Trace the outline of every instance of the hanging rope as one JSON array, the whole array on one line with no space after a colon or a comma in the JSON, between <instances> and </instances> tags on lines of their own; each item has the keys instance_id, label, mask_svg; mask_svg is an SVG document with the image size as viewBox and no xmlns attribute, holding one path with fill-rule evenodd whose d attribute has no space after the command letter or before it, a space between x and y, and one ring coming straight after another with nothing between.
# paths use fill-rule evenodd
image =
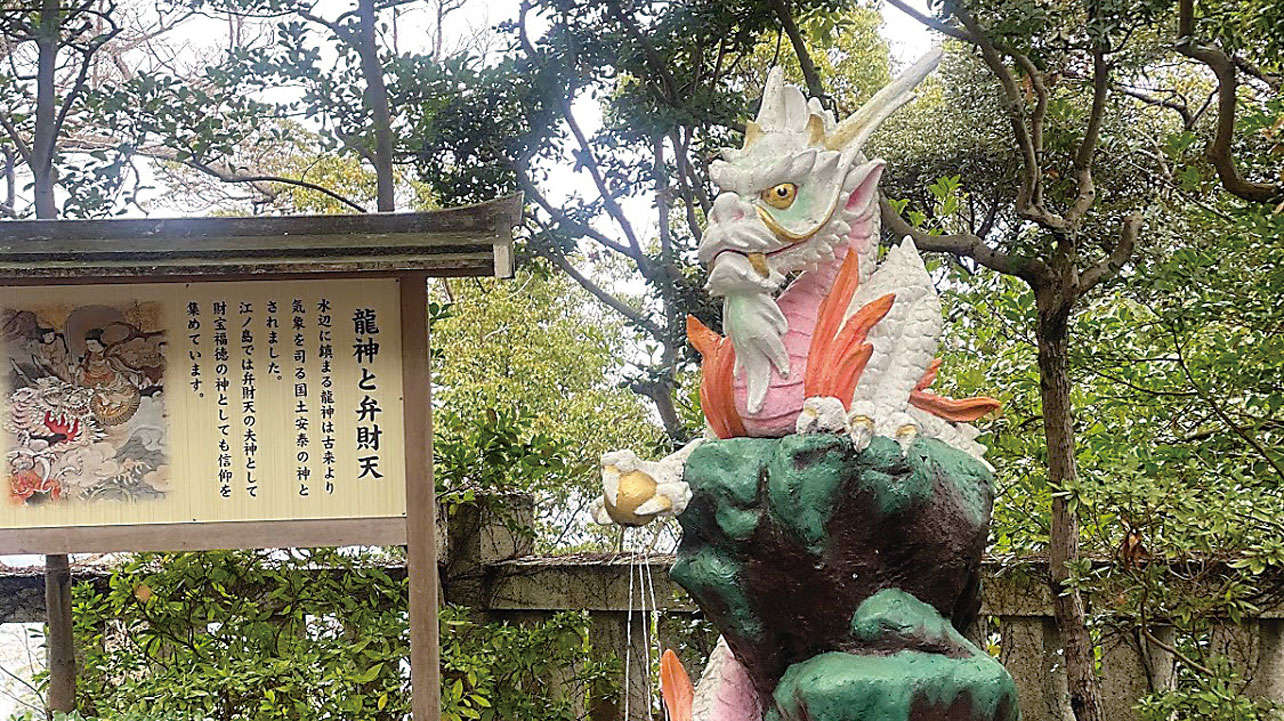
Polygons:
<instances>
[{"instance_id":1,"label":"hanging rope","mask_svg":"<svg viewBox=\"0 0 1284 721\"><path fill-rule=\"evenodd\" d=\"M624 699L624 712L623 717L624 721L630 721L631 676L631 659L633 654L631 638L632 634L632 628L634 589L634 578L633 569L636 558L636 550L630 550L628 570L629 574L629 588L628 609L626 617L626 635L624 681L623 687Z\"/></svg>"}]
</instances>

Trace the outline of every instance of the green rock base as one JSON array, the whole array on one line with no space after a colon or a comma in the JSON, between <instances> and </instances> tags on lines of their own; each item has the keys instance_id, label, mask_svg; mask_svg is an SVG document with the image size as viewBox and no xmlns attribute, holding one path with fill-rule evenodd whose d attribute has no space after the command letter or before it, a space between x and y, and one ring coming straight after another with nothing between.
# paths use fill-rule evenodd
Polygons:
<instances>
[{"instance_id":1,"label":"green rock base","mask_svg":"<svg viewBox=\"0 0 1284 721\"><path fill-rule=\"evenodd\" d=\"M941 648L938 652L918 650L841 652L826 652L789 667L773 693L774 707L764 716L766 721L1015 721L1019 718L1014 682L1002 665L958 633L929 606L900 591L889 589L873 596L859 608L852 622L855 637L876 646L890 637L920 638Z\"/></svg>"},{"instance_id":2,"label":"green rock base","mask_svg":"<svg viewBox=\"0 0 1284 721\"><path fill-rule=\"evenodd\" d=\"M693 498L679 519L684 533L671 576L689 592L726 639L754 683L773 721L1013 721L1017 716L1013 684L1005 669L958 632L972 623L979 608L979 561L986 539L993 497L991 474L983 463L934 439L917 439L904 455L894 440L876 436L866 450L857 453L845 435L810 434L773 438L740 438L707 442L690 455L684 474Z\"/></svg>"}]
</instances>

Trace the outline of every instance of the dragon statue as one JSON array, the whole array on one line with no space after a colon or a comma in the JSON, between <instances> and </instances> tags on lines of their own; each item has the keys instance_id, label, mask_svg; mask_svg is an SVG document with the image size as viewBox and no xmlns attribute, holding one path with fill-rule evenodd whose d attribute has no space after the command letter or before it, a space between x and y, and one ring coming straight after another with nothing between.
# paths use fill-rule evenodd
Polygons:
<instances>
[{"instance_id":1,"label":"dragon statue","mask_svg":"<svg viewBox=\"0 0 1284 721\"><path fill-rule=\"evenodd\" d=\"M865 158L861 148L879 125L906 101L940 61L939 49L922 58L842 122L773 69L769 74L757 118L746 124L743 148L727 150L709 169L719 189L699 249L711 296L723 298L723 336L688 317L688 339L703 357L700 400L707 423L706 435L659 461L644 461L628 450L602 456L603 494L593 510L598 523L641 526L661 516L676 516L683 532L672 573L723 635L695 686L671 651L661 662L663 696L670 721L1013 721L1019 717L1013 681L1004 668L963 634L979 614L979 566L993 502L992 472L971 422L998 408L993 398L948 399L929 391L940 364L935 356L943 324L939 299L912 239L906 238L879 261L879 179L885 163Z\"/></svg>"}]
</instances>

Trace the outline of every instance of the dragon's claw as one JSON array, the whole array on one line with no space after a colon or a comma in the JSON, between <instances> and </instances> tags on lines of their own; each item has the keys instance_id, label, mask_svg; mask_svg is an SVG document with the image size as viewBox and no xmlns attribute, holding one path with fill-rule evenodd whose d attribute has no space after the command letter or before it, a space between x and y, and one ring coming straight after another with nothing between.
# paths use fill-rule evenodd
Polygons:
<instances>
[{"instance_id":1,"label":"dragon's claw","mask_svg":"<svg viewBox=\"0 0 1284 721\"><path fill-rule=\"evenodd\" d=\"M659 516L681 514L691 497L691 489L683 479L686 458L704 439L697 439L675 453L658 461L641 460L630 450L614 451L601 455L603 492L592 508L593 518L599 523L632 526L644 525Z\"/></svg>"},{"instance_id":2,"label":"dragon's claw","mask_svg":"<svg viewBox=\"0 0 1284 721\"><path fill-rule=\"evenodd\" d=\"M867 448L874 435L876 410L872 402L866 401L859 401L854 403L846 418L847 432L852 441L853 445L858 452Z\"/></svg>"},{"instance_id":3,"label":"dragon's claw","mask_svg":"<svg viewBox=\"0 0 1284 721\"><path fill-rule=\"evenodd\" d=\"M805 399L803 406L796 423L796 432L800 434L809 433L842 433L847 429L846 412L841 401L836 397L818 396Z\"/></svg>"},{"instance_id":4,"label":"dragon's claw","mask_svg":"<svg viewBox=\"0 0 1284 721\"><path fill-rule=\"evenodd\" d=\"M887 419L886 428L886 434L894 438L901 447L902 454L907 454L910 447L920 434L922 425L906 412L899 412L890 415Z\"/></svg>"}]
</instances>

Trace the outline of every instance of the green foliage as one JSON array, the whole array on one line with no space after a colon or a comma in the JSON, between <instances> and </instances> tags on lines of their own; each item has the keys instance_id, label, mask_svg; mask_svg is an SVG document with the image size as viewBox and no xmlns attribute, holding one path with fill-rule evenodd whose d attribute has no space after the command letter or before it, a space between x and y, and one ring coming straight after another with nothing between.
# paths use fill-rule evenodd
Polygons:
<instances>
[{"instance_id":1,"label":"green foliage","mask_svg":"<svg viewBox=\"0 0 1284 721\"><path fill-rule=\"evenodd\" d=\"M583 706L597 703L617 692L611 681L619 676L618 662L595 660L587 635L588 617L586 612L559 613L543 623L528 625L491 624L483 627L459 609L449 609L442 618L443 687L442 694L442 716L445 721L505 721L509 719L546 719L550 721L576 721Z\"/></svg>"},{"instance_id":2,"label":"green foliage","mask_svg":"<svg viewBox=\"0 0 1284 721\"><path fill-rule=\"evenodd\" d=\"M444 498L466 503L486 494L529 493L536 499L538 545L547 547L587 541L583 512L600 491L598 460L602 453L626 446L645 451L658 443L658 431L638 396L621 386L625 364L619 353L632 339L618 318L596 307L585 293L563 276L538 272L538 268L509 282L458 282L450 284L451 310L433 323L436 479Z\"/></svg>"},{"instance_id":3,"label":"green foliage","mask_svg":"<svg viewBox=\"0 0 1284 721\"><path fill-rule=\"evenodd\" d=\"M330 719L402 719L409 710L404 576L389 569L392 558L373 552L357 553L328 550L298 550L290 552L215 552L195 554L146 554L132 557L116 569L103 589L80 583L74 591L77 644L83 656L77 709L105 721L141 719L236 719L308 721ZM465 609L446 608L441 615L443 672L442 717L453 721L521 718L574 719L573 709L592 693L606 693L612 664L595 660L587 638L587 617L578 613L561 614L543 622L517 626L473 620ZM556 691L546 681L556 676L567 683Z\"/></svg>"},{"instance_id":4,"label":"green foliage","mask_svg":"<svg viewBox=\"0 0 1284 721\"><path fill-rule=\"evenodd\" d=\"M989 459L999 469L991 552L1001 557L1042 555L1048 546L1048 502L1054 492L1070 497L1082 520L1085 560L1076 567L1073 584L1094 598L1092 622L1099 633L1132 633L1163 623L1175 626L1180 651L1199 669L1183 663L1176 690L1148 697L1141 708L1147 719L1268 719L1267 707L1244 696L1243 666L1208 639L1219 619L1246 620L1279 591L1284 549L1280 544L1284 447L1284 350L1278 330L1284 286L1284 220L1265 209L1180 205L1180 195L1164 209L1147 252L1148 272L1113 286L1075 318L1077 345L1072 357L1079 480L1073 488L1048 485L1039 430L1042 418L1031 328L1035 301L1025 285L948 266L945 302L951 318L941 382L955 397L989 392L1005 402L1004 416L987 423Z\"/></svg>"},{"instance_id":5,"label":"green foliage","mask_svg":"<svg viewBox=\"0 0 1284 721\"><path fill-rule=\"evenodd\" d=\"M861 103L891 80L887 43L881 35L882 17L874 7L853 4L837 12L816 8L801 15L799 22L809 53L841 118L857 109ZM783 67L787 81L806 87L797 56L788 50L788 39L782 39L774 28L761 36L747 65L747 84L760 84L767 70L777 63Z\"/></svg>"},{"instance_id":6,"label":"green foliage","mask_svg":"<svg viewBox=\"0 0 1284 721\"><path fill-rule=\"evenodd\" d=\"M78 646L84 654L78 704L80 711L105 717L145 712L167 718L254 718L259 719L400 718L408 707L407 686L401 667L406 651L405 580L392 578L374 556L354 556L331 551L231 552L134 556L114 571L105 590L79 584L73 594Z\"/></svg>"}]
</instances>

